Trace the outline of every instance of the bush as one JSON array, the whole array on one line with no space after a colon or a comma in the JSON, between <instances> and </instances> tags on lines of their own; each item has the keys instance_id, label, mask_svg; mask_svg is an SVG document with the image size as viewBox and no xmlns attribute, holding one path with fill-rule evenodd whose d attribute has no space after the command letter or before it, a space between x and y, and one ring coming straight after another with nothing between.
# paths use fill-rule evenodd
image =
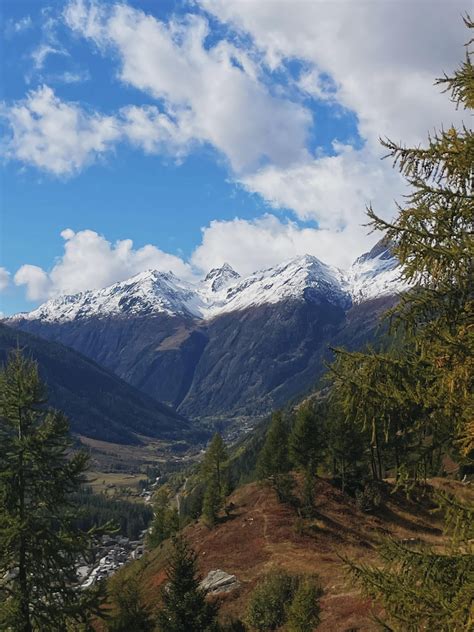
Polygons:
<instances>
[{"instance_id":1,"label":"bush","mask_svg":"<svg viewBox=\"0 0 474 632\"><path fill-rule=\"evenodd\" d=\"M323 593L322 588L315 579L311 578L301 582L288 609L287 624L287 628L288 632L308 632L314 629L319 625L320 619L320 609L319 600Z\"/></svg>"},{"instance_id":2,"label":"bush","mask_svg":"<svg viewBox=\"0 0 474 632\"><path fill-rule=\"evenodd\" d=\"M275 571L265 576L252 593L247 610L247 622L251 628L261 632L275 630L286 623L285 629L289 632L309 632L319 624L320 607L319 600L323 593L318 580L317 576L304 577L279 571Z\"/></svg>"},{"instance_id":3,"label":"bush","mask_svg":"<svg viewBox=\"0 0 474 632\"><path fill-rule=\"evenodd\" d=\"M382 497L379 485L374 480L365 485L362 491L356 491L356 503L358 508L362 511L368 513L373 511L381 505Z\"/></svg>"},{"instance_id":4,"label":"bush","mask_svg":"<svg viewBox=\"0 0 474 632\"><path fill-rule=\"evenodd\" d=\"M252 593L248 607L247 614L247 621L250 626L259 631L263 632L276 629L286 621L286 605L291 602L299 584L300 580L299 576L281 572L272 572L267 575L257 586Z\"/></svg>"}]
</instances>

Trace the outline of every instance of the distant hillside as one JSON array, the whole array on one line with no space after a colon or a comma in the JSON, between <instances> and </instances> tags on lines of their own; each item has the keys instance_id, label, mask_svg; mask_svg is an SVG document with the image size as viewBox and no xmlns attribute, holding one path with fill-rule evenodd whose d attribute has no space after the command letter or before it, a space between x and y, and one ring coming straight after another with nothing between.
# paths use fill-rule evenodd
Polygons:
<instances>
[{"instance_id":1,"label":"distant hillside","mask_svg":"<svg viewBox=\"0 0 474 632\"><path fill-rule=\"evenodd\" d=\"M131 386L115 375L79 353L58 343L46 341L33 335L16 330L0 323L0 364L4 363L10 351L18 346L23 349L26 355L38 361L41 376L48 386L50 405L63 411L69 416L72 432L94 438L121 443L139 443L138 435L161 438L182 438L193 435L193 425L186 419L169 408Z\"/></svg>"}]
</instances>

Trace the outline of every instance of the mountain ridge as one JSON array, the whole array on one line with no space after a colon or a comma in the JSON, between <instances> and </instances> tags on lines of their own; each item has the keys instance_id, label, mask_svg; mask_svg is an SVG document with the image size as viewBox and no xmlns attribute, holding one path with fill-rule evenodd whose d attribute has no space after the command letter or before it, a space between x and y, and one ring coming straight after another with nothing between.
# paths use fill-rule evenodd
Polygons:
<instances>
[{"instance_id":1,"label":"mountain ridge","mask_svg":"<svg viewBox=\"0 0 474 632\"><path fill-rule=\"evenodd\" d=\"M240 278L229 266L212 270L198 287L169 274L147 272L104 289L51 301L25 317L21 315L6 321L11 326L69 346L105 367L138 389L189 418L223 422L251 416L261 416L310 390L321 376L326 362L331 360L330 348L340 346L357 349L378 336L381 313L393 305L404 286L399 278L400 267L385 245L372 251L352 264L350 281L337 270L308 255L294 258L272 268Z\"/></svg>"},{"instance_id":2,"label":"mountain ridge","mask_svg":"<svg viewBox=\"0 0 474 632\"><path fill-rule=\"evenodd\" d=\"M346 272L324 263L312 255L303 255L289 259L278 265L242 277L228 264L212 269L203 280L194 283L180 279L172 273L147 270L127 279L97 290L90 290L51 299L32 311L17 314L4 320L10 322L21 320L41 320L49 322L57 322L94 317L106 317L111 315L164 314L187 317L205 321L232 311L241 311L257 305L274 304L285 300L305 298L305 292L311 292L314 299L322 296L333 304L347 309L353 303L403 291L405 284L400 278L401 268L384 243L380 241L370 252L358 258Z\"/></svg>"}]
</instances>

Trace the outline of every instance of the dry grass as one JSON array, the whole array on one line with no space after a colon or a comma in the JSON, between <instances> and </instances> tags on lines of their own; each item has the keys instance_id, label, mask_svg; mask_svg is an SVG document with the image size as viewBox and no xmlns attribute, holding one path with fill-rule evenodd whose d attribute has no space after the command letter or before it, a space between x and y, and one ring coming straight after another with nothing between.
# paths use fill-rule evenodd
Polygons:
<instances>
[{"instance_id":1,"label":"dry grass","mask_svg":"<svg viewBox=\"0 0 474 632\"><path fill-rule=\"evenodd\" d=\"M315 490L316 512L314 520L305 522L303 529L295 509L279 504L272 490L257 484L250 484L239 489L230 497L235 506L234 513L211 530L199 522L189 526L184 532L199 555L200 570L203 575L217 568L236 575L242 584L240 589L223 598L221 613L243 617L248 597L259 578L270 569L279 568L292 572L319 574L325 591L322 603L323 620L318 630L322 632L345 632L352 629L369 632L379 629L371 618L371 605L369 600L361 598L356 587L348 581L344 566L339 556L343 555L359 562L375 562L378 558L376 548L382 537L389 535L397 539L414 538L441 548L445 543L440 515L431 513L432 506L427 498L418 502L408 501L403 494L386 492L384 508L375 515L365 514L358 510L353 500L343 494L324 480L318 479ZM140 574L146 600L153 606L157 604L159 588L165 579L164 566L166 546L150 553L135 569ZM432 482L437 487L448 485L451 492L473 496L472 491L456 481L445 482L438 480ZM133 565L126 572L133 572Z\"/></svg>"}]
</instances>

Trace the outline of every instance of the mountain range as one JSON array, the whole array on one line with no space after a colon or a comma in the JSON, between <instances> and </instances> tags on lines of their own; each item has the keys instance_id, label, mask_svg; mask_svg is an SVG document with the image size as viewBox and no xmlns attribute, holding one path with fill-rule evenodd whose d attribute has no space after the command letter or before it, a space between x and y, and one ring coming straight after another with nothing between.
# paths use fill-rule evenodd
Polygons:
<instances>
[{"instance_id":1,"label":"mountain range","mask_svg":"<svg viewBox=\"0 0 474 632\"><path fill-rule=\"evenodd\" d=\"M173 274L150 270L108 287L55 298L28 313L22 313L5 320L8 325L63 344L83 354L152 398L164 402L185 417L216 420L263 414L310 389L322 373L331 346L344 345L355 349L374 337L379 325L380 315L407 286L400 276L400 266L385 243L380 241L370 252L358 258L347 271L342 271L308 255L297 257L274 267L242 277L227 264L212 270L203 280L193 283L178 278Z\"/></svg>"}]
</instances>

